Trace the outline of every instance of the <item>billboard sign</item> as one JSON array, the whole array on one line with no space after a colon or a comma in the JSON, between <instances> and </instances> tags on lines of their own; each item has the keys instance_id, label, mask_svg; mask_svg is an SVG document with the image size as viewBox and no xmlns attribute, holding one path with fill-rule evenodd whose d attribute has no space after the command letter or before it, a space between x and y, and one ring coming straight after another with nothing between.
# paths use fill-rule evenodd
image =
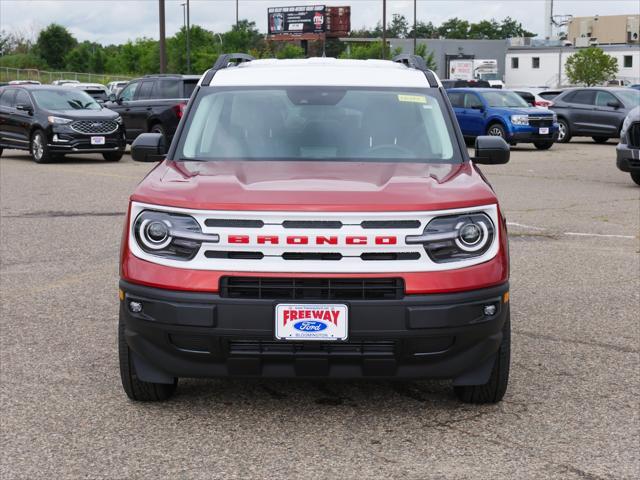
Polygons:
<instances>
[{"instance_id":1,"label":"billboard sign","mask_svg":"<svg viewBox=\"0 0 640 480\"><path fill-rule=\"evenodd\" d=\"M277 7L268 9L268 31L269 35L294 34L302 34L313 33L318 34L325 33L326 29L326 7L323 5L314 5L310 6L288 7Z\"/></svg>"}]
</instances>

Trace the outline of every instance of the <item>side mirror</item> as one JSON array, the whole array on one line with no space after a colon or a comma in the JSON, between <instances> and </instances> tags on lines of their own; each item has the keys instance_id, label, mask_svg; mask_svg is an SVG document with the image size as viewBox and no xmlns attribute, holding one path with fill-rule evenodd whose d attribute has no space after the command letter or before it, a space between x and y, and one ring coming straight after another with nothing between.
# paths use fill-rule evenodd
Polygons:
<instances>
[{"instance_id":1,"label":"side mirror","mask_svg":"<svg viewBox=\"0 0 640 480\"><path fill-rule=\"evenodd\" d=\"M164 137L161 133L142 133L134 141L131 148L131 156L134 161L145 162L154 162L163 160L165 158L167 150Z\"/></svg>"},{"instance_id":2,"label":"side mirror","mask_svg":"<svg viewBox=\"0 0 640 480\"><path fill-rule=\"evenodd\" d=\"M510 148L503 138L496 136L480 136L476 138L475 145L475 155L473 161L478 164L485 164L489 165L504 164L508 162L510 157Z\"/></svg>"},{"instance_id":3,"label":"side mirror","mask_svg":"<svg viewBox=\"0 0 640 480\"><path fill-rule=\"evenodd\" d=\"M482 111L480 112L484 111L484 106L480 104L475 104L471 106L472 109Z\"/></svg>"},{"instance_id":4,"label":"side mirror","mask_svg":"<svg viewBox=\"0 0 640 480\"><path fill-rule=\"evenodd\" d=\"M617 101L609 101L611 102L607 102L607 106L610 107L617 109L621 107L621 104Z\"/></svg>"},{"instance_id":5,"label":"side mirror","mask_svg":"<svg viewBox=\"0 0 640 480\"><path fill-rule=\"evenodd\" d=\"M17 110L26 112L31 115L33 112L31 105L24 104L20 104L16 106L16 108Z\"/></svg>"}]
</instances>

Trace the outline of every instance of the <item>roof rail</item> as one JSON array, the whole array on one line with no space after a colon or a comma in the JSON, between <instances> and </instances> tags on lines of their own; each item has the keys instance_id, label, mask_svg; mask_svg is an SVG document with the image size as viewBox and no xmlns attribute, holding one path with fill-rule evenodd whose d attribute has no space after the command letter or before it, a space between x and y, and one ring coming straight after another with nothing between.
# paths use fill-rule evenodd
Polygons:
<instances>
[{"instance_id":1,"label":"roof rail","mask_svg":"<svg viewBox=\"0 0 640 480\"><path fill-rule=\"evenodd\" d=\"M253 61L255 58L250 55L242 53L231 53L229 54L223 54L218 57L212 68L207 71L204 75L202 82L203 85L209 85L213 77L218 70L224 69L230 66Z\"/></svg>"},{"instance_id":2,"label":"roof rail","mask_svg":"<svg viewBox=\"0 0 640 480\"><path fill-rule=\"evenodd\" d=\"M405 65L409 68L413 68L424 72L430 86L437 88L439 85L436 77L433 71L428 68L424 59L424 58L418 55L408 54L400 54L393 57L392 61L396 63L401 63Z\"/></svg>"},{"instance_id":3,"label":"roof rail","mask_svg":"<svg viewBox=\"0 0 640 480\"><path fill-rule=\"evenodd\" d=\"M180 77L183 75L179 74L174 74L168 73L170 74L164 74L159 73L155 74L148 74L143 76L143 78L156 77Z\"/></svg>"}]
</instances>

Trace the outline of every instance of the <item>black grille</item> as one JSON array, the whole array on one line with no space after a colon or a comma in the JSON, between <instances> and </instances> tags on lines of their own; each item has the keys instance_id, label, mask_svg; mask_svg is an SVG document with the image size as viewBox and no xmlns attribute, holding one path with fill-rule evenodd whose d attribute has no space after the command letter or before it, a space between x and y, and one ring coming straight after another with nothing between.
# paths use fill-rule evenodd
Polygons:
<instances>
[{"instance_id":1,"label":"black grille","mask_svg":"<svg viewBox=\"0 0 640 480\"><path fill-rule=\"evenodd\" d=\"M363 229L388 229L416 228L420 227L420 220L385 220L383 221L364 221L360 224Z\"/></svg>"},{"instance_id":2,"label":"black grille","mask_svg":"<svg viewBox=\"0 0 640 480\"><path fill-rule=\"evenodd\" d=\"M404 280L397 278L336 279L318 278L275 278L253 277L223 277L220 281L220 296L227 298L262 299L293 300L392 300L404 298Z\"/></svg>"},{"instance_id":3,"label":"black grille","mask_svg":"<svg viewBox=\"0 0 640 480\"><path fill-rule=\"evenodd\" d=\"M264 226L264 222L261 220L255 220L233 219L205 219L205 225L209 227L220 227L243 228L261 228Z\"/></svg>"},{"instance_id":4,"label":"black grille","mask_svg":"<svg viewBox=\"0 0 640 480\"><path fill-rule=\"evenodd\" d=\"M551 116L547 117L549 118L535 118L529 117L529 125L537 128L552 127L553 123L553 120Z\"/></svg>"},{"instance_id":5,"label":"black grille","mask_svg":"<svg viewBox=\"0 0 640 480\"><path fill-rule=\"evenodd\" d=\"M389 357L395 355L395 343L391 341L366 341L341 343L335 342L327 343L316 342L298 343L278 341L231 340L229 344L229 355L246 356L264 356L333 357Z\"/></svg>"},{"instance_id":6,"label":"black grille","mask_svg":"<svg viewBox=\"0 0 640 480\"><path fill-rule=\"evenodd\" d=\"M212 251L210 250L205 252L205 256L208 258L219 259L228 259L251 260L260 260L264 258L264 254L262 252L240 251Z\"/></svg>"},{"instance_id":7,"label":"black grille","mask_svg":"<svg viewBox=\"0 0 640 480\"><path fill-rule=\"evenodd\" d=\"M634 122L629 128L627 134L628 141L627 146L634 148L640 148L640 122Z\"/></svg>"},{"instance_id":8,"label":"black grille","mask_svg":"<svg viewBox=\"0 0 640 480\"><path fill-rule=\"evenodd\" d=\"M309 221L287 220L282 223L283 228L297 228L320 229L338 229L342 228L342 221Z\"/></svg>"},{"instance_id":9,"label":"black grille","mask_svg":"<svg viewBox=\"0 0 640 480\"><path fill-rule=\"evenodd\" d=\"M79 120L81 121L76 121L71 124L72 129L78 132L86 134L107 134L115 132L117 130L118 126L117 122L113 121L101 121Z\"/></svg>"}]
</instances>

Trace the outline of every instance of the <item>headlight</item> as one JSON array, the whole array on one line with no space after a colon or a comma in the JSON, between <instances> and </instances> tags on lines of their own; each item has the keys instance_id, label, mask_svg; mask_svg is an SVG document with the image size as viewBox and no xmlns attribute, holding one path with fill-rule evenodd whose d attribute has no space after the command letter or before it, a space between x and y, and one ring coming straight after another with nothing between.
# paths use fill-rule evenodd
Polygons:
<instances>
[{"instance_id":1,"label":"headlight","mask_svg":"<svg viewBox=\"0 0 640 480\"><path fill-rule=\"evenodd\" d=\"M627 115L624 120L622 125L620 134L620 138L624 138L625 134L632 122L632 115Z\"/></svg>"},{"instance_id":2,"label":"headlight","mask_svg":"<svg viewBox=\"0 0 640 480\"><path fill-rule=\"evenodd\" d=\"M203 242L214 243L219 242L219 234L203 234L199 223L191 216L173 213L146 210L139 214L134 223L134 233L136 241L142 250L153 255L179 260L190 260L197 254Z\"/></svg>"},{"instance_id":3,"label":"headlight","mask_svg":"<svg viewBox=\"0 0 640 480\"><path fill-rule=\"evenodd\" d=\"M121 116L118 116L115 120L118 124L122 124L123 122L123 120Z\"/></svg>"},{"instance_id":4,"label":"headlight","mask_svg":"<svg viewBox=\"0 0 640 480\"><path fill-rule=\"evenodd\" d=\"M495 228L490 218L485 213L468 213L470 214L455 215L435 218L429 222L422 235L406 236L406 244L423 244L426 252L435 263L443 263L464 260L483 255L492 245L495 235Z\"/></svg>"},{"instance_id":5,"label":"headlight","mask_svg":"<svg viewBox=\"0 0 640 480\"><path fill-rule=\"evenodd\" d=\"M47 118L49 123L54 124L62 125L71 123L73 120L65 118L53 116L48 116Z\"/></svg>"},{"instance_id":6,"label":"headlight","mask_svg":"<svg viewBox=\"0 0 640 480\"><path fill-rule=\"evenodd\" d=\"M528 125L529 123L528 116L526 115L512 115L511 118L511 122L515 125Z\"/></svg>"}]
</instances>

